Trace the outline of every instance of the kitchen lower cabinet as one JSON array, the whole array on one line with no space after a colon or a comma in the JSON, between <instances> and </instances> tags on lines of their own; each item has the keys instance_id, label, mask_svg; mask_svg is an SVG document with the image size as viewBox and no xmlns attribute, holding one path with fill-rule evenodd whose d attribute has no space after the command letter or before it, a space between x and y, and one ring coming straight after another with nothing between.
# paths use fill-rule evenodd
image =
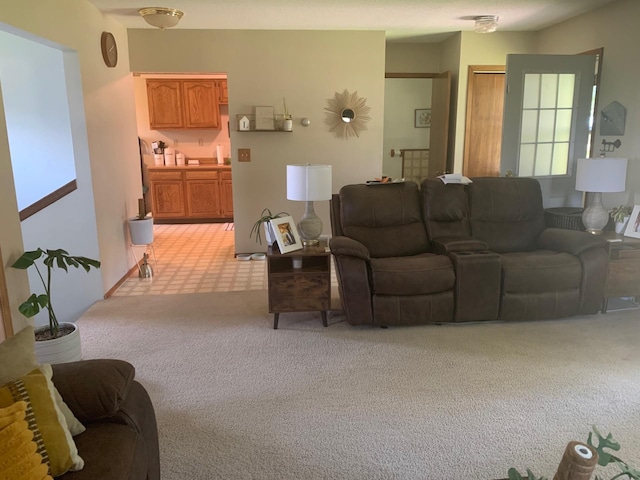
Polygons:
<instances>
[{"instance_id":1,"label":"kitchen lower cabinet","mask_svg":"<svg viewBox=\"0 0 640 480\"><path fill-rule=\"evenodd\" d=\"M231 171L221 171L220 188L220 209L223 216L229 217L233 217L233 203L232 182Z\"/></svg>"},{"instance_id":2,"label":"kitchen lower cabinet","mask_svg":"<svg viewBox=\"0 0 640 480\"><path fill-rule=\"evenodd\" d=\"M148 167L152 205L152 212L156 223L187 223L231 221L233 217L231 178L231 171L229 166L204 166L158 166Z\"/></svg>"}]
</instances>

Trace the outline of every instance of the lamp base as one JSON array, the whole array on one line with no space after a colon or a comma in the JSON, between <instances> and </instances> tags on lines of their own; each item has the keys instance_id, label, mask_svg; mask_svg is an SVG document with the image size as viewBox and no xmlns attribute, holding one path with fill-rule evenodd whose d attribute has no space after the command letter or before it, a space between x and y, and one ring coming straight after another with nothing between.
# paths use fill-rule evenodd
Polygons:
<instances>
[{"instance_id":1,"label":"lamp base","mask_svg":"<svg viewBox=\"0 0 640 480\"><path fill-rule=\"evenodd\" d=\"M317 240L302 240L303 247L304 246L318 246L320 242L316 239Z\"/></svg>"},{"instance_id":2,"label":"lamp base","mask_svg":"<svg viewBox=\"0 0 640 480\"><path fill-rule=\"evenodd\" d=\"M607 224L609 220L609 214L602 204L602 194L599 192L594 192L591 201L590 205L586 208L582 214L582 220L587 232L595 235L599 235L603 233L602 230Z\"/></svg>"},{"instance_id":3,"label":"lamp base","mask_svg":"<svg viewBox=\"0 0 640 480\"><path fill-rule=\"evenodd\" d=\"M322 234L323 226L321 219L316 215L314 210L313 201L307 201L305 213L298 224L298 228L303 245L319 245L319 236Z\"/></svg>"}]
</instances>

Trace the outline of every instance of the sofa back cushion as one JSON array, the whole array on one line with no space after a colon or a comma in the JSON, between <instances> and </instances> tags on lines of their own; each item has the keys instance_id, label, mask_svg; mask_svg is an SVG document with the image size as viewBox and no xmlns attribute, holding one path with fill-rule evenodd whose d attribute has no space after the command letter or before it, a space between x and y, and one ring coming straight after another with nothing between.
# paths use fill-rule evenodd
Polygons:
<instances>
[{"instance_id":1,"label":"sofa back cushion","mask_svg":"<svg viewBox=\"0 0 640 480\"><path fill-rule=\"evenodd\" d=\"M468 199L465 185L455 184L445 184L439 179L425 179L421 185L422 201L424 221L429 239L433 240L434 238L456 236L466 237L470 236Z\"/></svg>"},{"instance_id":2,"label":"sofa back cushion","mask_svg":"<svg viewBox=\"0 0 640 480\"><path fill-rule=\"evenodd\" d=\"M340 191L340 226L343 234L360 242L368 248L371 257L375 258L414 255L426 252L429 247L426 231L422 220L420 195L417 184L412 182L390 184L368 185L360 184L343 186Z\"/></svg>"},{"instance_id":3,"label":"sofa back cushion","mask_svg":"<svg viewBox=\"0 0 640 480\"><path fill-rule=\"evenodd\" d=\"M534 250L539 236L545 228L541 189L537 180L529 178L482 177L484 178L474 178L472 183L467 187L469 198L471 233L474 237L487 243L490 250L502 253Z\"/></svg>"}]
</instances>

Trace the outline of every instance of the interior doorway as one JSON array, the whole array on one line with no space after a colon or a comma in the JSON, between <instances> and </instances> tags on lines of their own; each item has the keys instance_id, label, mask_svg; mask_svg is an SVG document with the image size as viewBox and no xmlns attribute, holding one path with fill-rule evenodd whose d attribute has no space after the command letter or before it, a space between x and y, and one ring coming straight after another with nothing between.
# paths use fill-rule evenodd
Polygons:
<instances>
[{"instance_id":1,"label":"interior doorway","mask_svg":"<svg viewBox=\"0 0 640 480\"><path fill-rule=\"evenodd\" d=\"M442 73L386 73L385 78L385 107L383 153L383 174L393 178L403 178L420 183L424 178L436 176L446 171L449 119L450 91L450 72Z\"/></svg>"},{"instance_id":2,"label":"interior doorway","mask_svg":"<svg viewBox=\"0 0 640 480\"><path fill-rule=\"evenodd\" d=\"M495 176L500 176L500 164L503 118L505 74L505 66L493 65L484 66L476 65L469 65L468 72L467 105L463 165L463 174L468 177Z\"/></svg>"}]
</instances>

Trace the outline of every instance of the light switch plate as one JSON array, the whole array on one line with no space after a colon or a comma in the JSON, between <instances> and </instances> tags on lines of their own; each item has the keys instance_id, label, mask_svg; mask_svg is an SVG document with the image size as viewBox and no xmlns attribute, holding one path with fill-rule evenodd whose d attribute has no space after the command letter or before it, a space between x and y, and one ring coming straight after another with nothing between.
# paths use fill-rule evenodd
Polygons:
<instances>
[{"instance_id":1,"label":"light switch plate","mask_svg":"<svg viewBox=\"0 0 640 480\"><path fill-rule=\"evenodd\" d=\"M251 153L250 149L246 148L241 148L239 149L238 150L238 158L239 162L250 162L251 160Z\"/></svg>"}]
</instances>

